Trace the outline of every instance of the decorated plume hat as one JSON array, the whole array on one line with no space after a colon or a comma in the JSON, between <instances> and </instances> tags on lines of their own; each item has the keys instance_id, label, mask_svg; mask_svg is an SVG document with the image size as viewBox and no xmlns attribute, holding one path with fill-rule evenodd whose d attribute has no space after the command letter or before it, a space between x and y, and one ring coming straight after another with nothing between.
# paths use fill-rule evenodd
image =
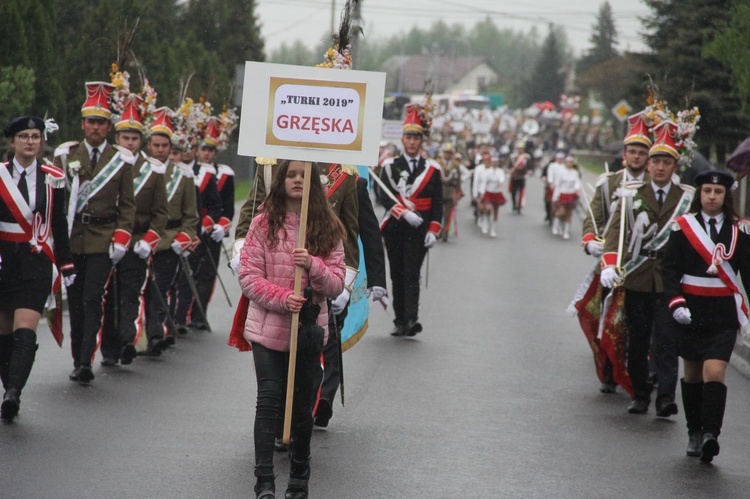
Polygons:
<instances>
[{"instance_id":1,"label":"decorated plume hat","mask_svg":"<svg viewBox=\"0 0 750 499\"><path fill-rule=\"evenodd\" d=\"M203 138L200 146L209 146L214 148L218 148L220 141L220 137L222 133L221 124L220 120L216 117L211 117L208 122L204 131Z\"/></svg>"},{"instance_id":2,"label":"decorated plume hat","mask_svg":"<svg viewBox=\"0 0 750 499\"><path fill-rule=\"evenodd\" d=\"M145 128L142 115L140 109L143 104L143 98L136 94L130 94L123 104L123 110L118 121L115 124L115 129L117 132L124 131L134 131L142 133L144 132Z\"/></svg>"},{"instance_id":3,"label":"decorated plume hat","mask_svg":"<svg viewBox=\"0 0 750 499\"><path fill-rule=\"evenodd\" d=\"M92 117L97 117L109 120L112 116L112 112L110 108L110 95L116 87L110 83L98 81L98 82L85 82L87 97L83 105L81 110L83 118Z\"/></svg>"},{"instance_id":4,"label":"decorated plume hat","mask_svg":"<svg viewBox=\"0 0 750 499\"><path fill-rule=\"evenodd\" d=\"M172 111L167 107L160 107L154 111L152 122L149 129L150 134L161 134L171 139L174 132L174 128L171 117Z\"/></svg>"},{"instance_id":5,"label":"decorated plume hat","mask_svg":"<svg viewBox=\"0 0 750 499\"><path fill-rule=\"evenodd\" d=\"M407 108L407 113L403 123L403 135L424 135L425 131L425 127L421 116L420 115L420 110L418 106L414 104L410 104Z\"/></svg>"},{"instance_id":6,"label":"decorated plume hat","mask_svg":"<svg viewBox=\"0 0 750 499\"><path fill-rule=\"evenodd\" d=\"M694 179L696 186L700 186L704 184L715 184L722 185L729 189L733 186L735 179L729 173L718 170L707 170L696 175Z\"/></svg>"},{"instance_id":7,"label":"decorated plume hat","mask_svg":"<svg viewBox=\"0 0 750 499\"><path fill-rule=\"evenodd\" d=\"M650 149L653 144L649 131L649 127L646 121L646 117L644 111L633 115L628 118L628 131L623 141L624 145L642 145Z\"/></svg>"},{"instance_id":8,"label":"decorated plume hat","mask_svg":"<svg viewBox=\"0 0 750 499\"><path fill-rule=\"evenodd\" d=\"M675 141L675 135L677 131L677 124L671 121L663 121L654 128L654 142L649 151L649 157L664 155L670 156L679 160L680 154Z\"/></svg>"}]
</instances>

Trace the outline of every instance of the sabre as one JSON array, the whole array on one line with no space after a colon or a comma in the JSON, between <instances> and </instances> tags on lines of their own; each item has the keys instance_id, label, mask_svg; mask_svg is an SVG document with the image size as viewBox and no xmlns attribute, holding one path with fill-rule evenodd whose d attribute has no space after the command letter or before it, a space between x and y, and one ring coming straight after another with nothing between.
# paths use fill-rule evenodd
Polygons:
<instances>
[{"instance_id":1,"label":"sabre","mask_svg":"<svg viewBox=\"0 0 750 499\"><path fill-rule=\"evenodd\" d=\"M235 275L234 271L229 264L230 263L232 258L229 252L229 251L224 244L223 240L222 239L221 246L222 250L225 257L227 261L227 267L229 267L231 272L234 277Z\"/></svg>"},{"instance_id":2,"label":"sabre","mask_svg":"<svg viewBox=\"0 0 750 499\"><path fill-rule=\"evenodd\" d=\"M206 328L209 332L213 332L209 324L207 316L200 300L196 285L192 274L192 270L189 265L188 261L183 252L179 256L182 270L185 276L192 293L195 299L195 303L205 322Z\"/></svg>"},{"instance_id":3,"label":"sabre","mask_svg":"<svg viewBox=\"0 0 750 499\"><path fill-rule=\"evenodd\" d=\"M340 394L342 406L346 405L345 404L345 389L344 380L343 357L343 350L341 330L339 326L337 315L333 315L338 341L338 355L340 375Z\"/></svg>"},{"instance_id":4,"label":"sabre","mask_svg":"<svg viewBox=\"0 0 750 499\"><path fill-rule=\"evenodd\" d=\"M615 272L622 277L619 284L615 282L615 286L619 286L624 280L624 271L622 267L622 263L624 247L625 228L626 216L626 199L624 195L624 189L625 183L623 179L621 186L622 191L620 197L621 208L620 211L620 223L618 244L617 257Z\"/></svg>"},{"instance_id":5,"label":"sabre","mask_svg":"<svg viewBox=\"0 0 750 499\"><path fill-rule=\"evenodd\" d=\"M584 199L584 202L586 205L588 213L591 218L594 229L595 235L595 239L603 242L603 238L601 238L599 232L593 212L590 205L590 200L584 189L581 189L581 192Z\"/></svg>"},{"instance_id":6,"label":"sabre","mask_svg":"<svg viewBox=\"0 0 750 499\"><path fill-rule=\"evenodd\" d=\"M175 323L173 319L168 306L160 290L157 282L153 265L151 257L148 262L148 271L150 284L153 286L155 293L160 304L166 312L166 318L169 329L176 333L177 328Z\"/></svg>"},{"instance_id":7,"label":"sabre","mask_svg":"<svg viewBox=\"0 0 750 499\"><path fill-rule=\"evenodd\" d=\"M387 195L391 199L397 204L404 205L390 190L385 184L372 169L371 167L367 167L370 173L370 176Z\"/></svg>"},{"instance_id":8,"label":"sabre","mask_svg":"<svg viewBox=\"0 0 750 499\"><path fill-rule=\"evenodd\" d=\"M228 294L227 290L219 273L218 270L217 264L212 255L208 244L205 238L201 236L204 245L205 253L210 264L220 284L226 299L230 308L233 307L232 303Z\"/></svg>"}]
</instances>

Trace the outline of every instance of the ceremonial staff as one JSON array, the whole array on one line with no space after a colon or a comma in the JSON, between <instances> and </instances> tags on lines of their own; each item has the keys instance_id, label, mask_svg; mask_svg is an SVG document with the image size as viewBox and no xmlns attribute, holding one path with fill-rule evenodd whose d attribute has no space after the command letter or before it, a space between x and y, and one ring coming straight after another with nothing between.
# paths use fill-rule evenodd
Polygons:
<instances>
[{"instance_id":1,"label":"ceremonial staff","mask_svg":"<svg viewBox=\"0 0 750 499\"><path fill-rule=\"evenodd\" d=\"M148 263L148 278L156 295L157 299L166 312L166 317L167 323L171 331L175 332L177 331L177 327L171 314L168 306L160 290L157 282L152 260L150 256Z\"/></svg>"},{"instance_id":2,"label":"ceremonial staff","mask_svg":"<svg viewBox=\"0 0 750 499\"><path fill-rule=\"evenodd\" d=\"M626 217L626 209L627 201L624 194L625 188L625 182L623 177L620 190L620 221L618 245L617 258L615 269L616 274L620 277L620 282L615 281L615 286L621 285L624 281L624 269L622 268L622 264L624 248L625 227Z\"/></svg>"},{"instance_id":3,"label":"ceremonial staff","mask_svg":"<svg viewBox=\"0 0 750 499\"><path fill-rule=\"evenodd\" d=\"M286 401L283 431L283 443L288 445L290 440L292 417L292 408L294 392L299 321L299 312L293 312L291 322L289 361L287 381ZM310 187L310 181L312 166L311 162L307 161L304 164L304 173L303 194L298 235L297 240L297 248L305 248L306 238L306 232ZM294 288L293 292L294 296L301 296L301 292L302 274L303 268L299 266L295 266L294 283Z\"/></svg>"},{"instance_id":4,"label":"ceremonial staff","mask_svg":"<svg viewBox=\"0 0 750 499\"><path fill-rule=\"evenodd\" d=\"M230 308L233 307L232 303L228 294L227 290L219 273L216 262L213 257L209 249L206 238L204 236L200 236L202 241L205 246L205 250L206 260L210 263L215 274L220 284L226 299Z\"/></svg>"}]
</instances>

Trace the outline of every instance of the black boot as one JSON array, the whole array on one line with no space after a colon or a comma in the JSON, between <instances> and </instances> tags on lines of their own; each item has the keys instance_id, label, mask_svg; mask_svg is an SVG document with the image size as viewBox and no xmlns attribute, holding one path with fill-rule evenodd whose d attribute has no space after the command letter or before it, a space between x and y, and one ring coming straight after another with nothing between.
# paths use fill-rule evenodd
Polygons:
<instances>
[{"instance_id":1,"label":"black boot","mask_svg":"<svg viewBox=\"0 0 750 499\"><path fill-rule=\"evenodd\" d=\"M7 388L6 383L7 383L9 366L13 347L13 335L0 335L0 378L2 382L3 389Z\"/></svg>"},{"instance_id":2,"label":"black boot","mask_svg":"<svg viewBox=\"0 0 750 499\"><path fill-rule=\"evenodd\" d=\"M681 386L682 398L688 430L689 438L688 444L686 452L687 456L696 457L701 455L701 445L702 427L701 418L702 406L703 382L693 383L689 383L681 379Z\"/></svg>"},{"instance_id":3,"label":"black boot","mask_svg":"<svg viewBox=\"0 0 750 499\"><path fill-rule=\"evenodd\" d=\"M308 483L310 476L310 461L309 456L307 459L299 461L293 457L290 464L290 479L285 494L285 499L307 499L308 495Z\"/></svg>"},{"instance_id":4,"label":"black boot","mask_svg":"<svg viewBox=\"0 0 750 499\"><path fill-rule=\"evenodd\" d=\"M20 408L20 395L27 381L33 365L37 348L36 339L36 334L32 329L21 328L13 332L13 348L8 370L6 385L6 391L0 409L0 418L7 421L11 422L19 412Z\"/></svg>"},{"instance_id":5,"label":"black boot","mask_svg":"<svg viewBox=\"0 0 750 499\"><path fill-rule=\"evenodd\" d=\"M256 494L256 499L275 499L275 484L274 475L268 476L261 476L257 477L256 486L255 484L254 490Z\"/></svg>"},{"instance_id":6,"label":"black boot","mask_svg":"<svg viewBox=\"0 0 750 499\"><path fill-rule=\"evenodd\" d=\"M714 456L718 455L720 450L718 439L723 421L726 401L727 389L722 382L704 382L703 391L702 416L702 436L700 461L710 463Z\"/></svg>"}]
</instances>

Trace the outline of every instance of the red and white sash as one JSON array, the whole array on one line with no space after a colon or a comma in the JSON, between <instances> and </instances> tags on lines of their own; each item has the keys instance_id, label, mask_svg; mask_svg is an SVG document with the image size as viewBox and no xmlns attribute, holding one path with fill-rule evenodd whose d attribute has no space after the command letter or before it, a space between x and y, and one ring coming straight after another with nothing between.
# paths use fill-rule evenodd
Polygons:
<instances>
[{"instance_id":1,"label":"red and white sash","mask_svg":"<svg viewBox=\"0 0 750 499\"><path fill-rule=\"evenodd\" d=\"M675 219L692 246L705 262L710 266L716 266L718 277L726 288L730 290L734 298L736 306L738 319L741 326L748 325L748 310L740 289L738 277L728 261L733 255L737 244L739 229L736 224L732 224L732 238L729 250L721 243L715 244L700 224L695 214L688 214ZM700 293L704 295L709 292L720 293L714 284L706 287L706 293ZM702 283L688 279L688 283L682 282L690 286L697 286ZM727 219L724 223L731 223Z\"/></svg>"},{"instance_id":2,"label":"red and white sash","mask_svg":"<svg viewBox=\"0 0 750 499\"><path fill-rule=\"evenodd\" d=\"M424 170L415 178L413 183L403 192L397 188L391 189L400 203L400 205L394 205L394 207L401 207L403 212L403 207L419 210L421 206L418 196L427 186L433 175L441 170L438 164L432 161L426 161ZM388 222L392 217L393 208L387 212L380 225L381 230L386 226ZM391 186L393 185L390 168L393 164L387 165L388 171L386 175Z\"/></svg>"},{"instance_id":3,"label":"red and white sash","mask_svg":"<svg viewBox=\"0 0 750 499\"><path fill-rule=\"evenodd\" d=\"M211 178L211 177L216 175L216 170L212 165L205 163L201 163L200 166L198 175L194 178L194 182L197 187L201 193L203 193Z\"/></svg>"}]
</instances>

